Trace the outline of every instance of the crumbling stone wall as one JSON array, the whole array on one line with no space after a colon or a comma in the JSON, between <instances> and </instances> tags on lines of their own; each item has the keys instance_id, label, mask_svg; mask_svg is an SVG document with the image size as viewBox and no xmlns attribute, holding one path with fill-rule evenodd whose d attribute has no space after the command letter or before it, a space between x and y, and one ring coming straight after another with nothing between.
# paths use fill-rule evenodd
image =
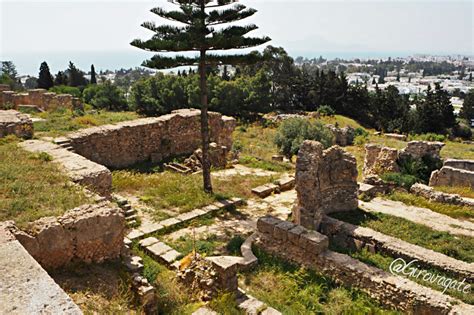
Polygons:
<instances>
[{"instance_id":1,"label":"crumbling stone wall","mask_svg":"<svg viewBox=\"0 0 474 315\"><path fill-rule=\"evenodd\" d=\"M31 119L26 115L18 112L14 110L0 110L0 138L4 137L8 135L14 135L21 138L31 138L33 135L33 124Z\"/></svg>"},{"instance_id":2,"label":"crumbling stone wall","mask_svg":"<svg viewBox=\"0 0 474 315\"><path fill-rule=\"evenodd\" d=\"M447 166L455 168L474 172L474 160L466 160L452 159L448 159L444 162L443 166Z\"/></svg>"},{"instance_id":3,"label":"crumbling stone wall","mask_svg":"<svg viewBox=\"0 0 474 315\"><path fill-rule=\"evenodd\" d=\"M385 147L375 144L367 144L365 147L366 153L365 155L363 171L364 177L366 177L383 174L384 173L399 172L399 168L397 163L398 157L398 150L393 148Z\"/></svg>"},{"instance_id":4,"label":"crumbling stone wall","mask_svg":"<svg viewBox=\"0 0 474 315\"><path fill-rule=\"evenodd\" d=\"M16 108L20 105L35 105L44 110L59 108L79 109L83 107L80 99L68 94L56 94L43 89L33 89L28 91L25 93L18 93L6 90L2 91L0 89L0 109L11 107Z\"/></svg>"},{"instance_id":5,"label":"crumbling stone wall","mask_svg":"<svg viewBox=\"0 0 474 315\"><path fill-rule=\"evenodd\" d=\"M168 115L164 115L156 118L147 118L111 125L85 129L69 135L72 146L77 153L97 163L114 168L124 168L142 162L149 161L157 163L175 156L191 155L201 145L200 120L200 111L193 109L185 109L175 111ZM209 112L209 121L211 142L215 142L218 146L232 147L232 133L237 123L234 118L223 116L219 113Z\"/></svg>"},{"instance_id":6,"label":"crumbling stone wall","mask_svg":"<svg viewBox=\"0 0 474 315\"><path fill-rule=\"evenodd\" d=\"M293 210L293 217L296 223L311 229L317 229L324 214L340 211L347 211L356 209L358 205L358 201L357 166L355 157L345 151L336 145L324 151L321 142L308 141L304 141L299 151L296 166L296 189L298 197L298 202L296 206Z\"/></svg>"},{"instance_id":7,"label":"crumbling stone wall","mask_svg":"<svg viewBox=\"0 0 474 315\"><path fill-rule=\"evenodd\" d=\"M474 171L471 171L455 168L448 166L444 166L439 170L432 172L429 183L430 186L459 186L470 187L474 190Z\"/></svg>"},{"instance_id":8,"label":"crumbling stone wall","mask_svg":"<svg viewBox=\"0 0 474 315\"><path fill-rule=\"evenodd\" d=\"M327 237L321 234L273 217L267 217L257 220L257 226L258 232L255 244L270 253L301 265L307 268L320 272L345 285L358 288L379 301L384 305L407 313L420 314L469 314L474 311L473 307L440 292L418 284L408 279L393 275L375 267L367 265L347 255L342 254L327 250ZM312 235L311 240L307 239L307 235Z\"/></svg>"},{"instance_id":9,"label":"crumbling stone wall","mask_svg":"<svg viewBox=\"0 0 474 315\"><path fill-rule=\"evenodd\" d=\"M15 228L11 230L16 238L35 259L46 269L52 269L64 266L73 261L79 261L89 263L99 263L109 259L119 257L122 248L125 230L125 219L120 209L106 204L86 205L70 210L59 218L51 217L42 218L32 223L25 232Z\"/></svg>"},{"instance_id":10,"label":"crumbling stone wall","mask_svg":"<svg viewBox=\"0 0 474 315\"><path fill-rule=\"evenodd\" d=\"M355 129L349 126L348 126L341 128L331 124L327 124L326 127L331 130L334 135L335 141L336 144L340 146L347 146L352 145L354 140L355 134Z\"/></svg>"},{"instance_id":11,"label":"crumbling stone wall","mask_svg":"<svg viewBox=\"0 0 474 315\"><path fill-rule=\"evenodd\" d=\"M410 192L436 202L451 204L470 207L474 207L474 199L464 198L457 194L450 194L439 191L437 191L433 188L429 186L420 183L416 183L410 188Z\"/></svg>"},{"instance_id":12,"label":"crumbling stone wall","mask_svg":"<svg viewBox=\"0 0 474 315\"><path fill-rule=\"evenodd\" d=\"M441 161L440 152L445 144L441 142L410 141L405 148L400 151L394 148L385 147L375 144L368 144L365 146L366 152L364 162L363 173L365 178L372 176L381 175L385 173L390 173L399 172L399 163L404 159L410 158L415 159L421 159L425 157L429 157L433 160Z\"/></svg>"}]
</instances>

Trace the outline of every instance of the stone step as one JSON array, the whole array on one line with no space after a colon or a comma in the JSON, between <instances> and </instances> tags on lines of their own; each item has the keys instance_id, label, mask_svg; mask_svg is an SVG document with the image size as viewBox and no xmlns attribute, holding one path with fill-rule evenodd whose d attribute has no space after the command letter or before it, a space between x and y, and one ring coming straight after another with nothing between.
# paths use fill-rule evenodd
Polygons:
<instances>
[{"instance_id":1,"label":"stone step","mask_svg":"<svg viewBox=\"0 0 474 315\"><path fill-rule=\"evenodd\" d=\"M54 143L58 145L67 144L71 143L71 139L64 137L58 137L60 138L55 138L53 141Z\"/></svg>"},{"instance_id":2,"label":"stone step","mask_svg":"<svg viewBox=\"0 0 474 315\"><path fill-rule=\"evenodd\" d=\"M130 227L134 227L138 225L138 222L135 220L131 220L133 221L127 221L127 226Z\"/></svg>"},{"instance_id":3,"label":"stone step","mask_svg":"<svg viewBox=\"0 0 474 315\"><path fill-rule=\"evenodd\" d=\"M131 203L130 205L127 201L127 203L123 205L120 205L120 206L122 209L128 211L126 210L131 210L132 208Z\"/></svg>"},{"instance_id":4,"label":"stone step","mask_svg":"<svg viewBox=\"0 0 474 315\"><path fill-rule=\"evenodd\" d=\"M128 217L135 215L136 215L136 211L135 209L132 209L125 211L125 216Z\"/></svg>"},{"instance_id":5,"label":"stone step","mask_svg":"<svg viewBox=\"0 0 474 315\"><path fill-rule=\"evenodd\" d=\"M127 222L134 221L135 221L139 218L138 217L135 213L134 215L127 216L126 219Z\"/></svg>"},{"instance_id":6,"label":"stone step","mask_svg":"<svg viewBox=\"0 0 474 315\"><path fill-rule=\"evenodd\" d=\"M123 260L123 262L127 269L131 272L139 272L144 268L142 258L138 256L126 256Z\"/></svg>"}]
</instances>

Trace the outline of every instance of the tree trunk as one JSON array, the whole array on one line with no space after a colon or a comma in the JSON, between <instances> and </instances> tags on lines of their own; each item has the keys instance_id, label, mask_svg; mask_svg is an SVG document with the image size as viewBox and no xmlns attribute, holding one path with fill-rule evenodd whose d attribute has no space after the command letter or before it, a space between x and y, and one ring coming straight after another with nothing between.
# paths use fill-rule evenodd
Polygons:
<instances>
[{"instance_id":1,"label":"tree trunk","mask_svg":"<svg viewBox=\"0 0 474 315\"><path fill-rule=\"evenodd\" d=\"M203 178L204 190L208 193L212 193L211 170L209 155L209 146L210 140L208 120L208 101L207 88L206 65L206 51L201 49L199 67L200 79L201 107L201 127L202 149L202 162Z\"/></svg>"}]
</instances>

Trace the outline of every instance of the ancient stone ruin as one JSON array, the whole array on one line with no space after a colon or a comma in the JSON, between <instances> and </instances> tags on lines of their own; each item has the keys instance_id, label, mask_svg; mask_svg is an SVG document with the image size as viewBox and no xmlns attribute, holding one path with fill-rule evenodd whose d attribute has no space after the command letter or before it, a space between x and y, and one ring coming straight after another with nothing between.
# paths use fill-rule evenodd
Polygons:
<instances>
[{"instance_id":1,"label":"ancient stone ruin","mask_svg":"<svg viewBox=\"0 0 474 315\"><path fill-rule=\"evenodd\" d=\"M33 105L42 110L48 110L58 108L81 109L83 106L80 99L68 94L56 94L43 89L33 89L23 93L19 93L7 90L0 91L0 109L16 109L21 105Z\"/></svg>"},{"instance_id":2,"label":"ancient stone ruin","mask_svg":"<svg viewBox=\"0 0 474 315\"><path fill-rule=\"evenodd\" d=\"M79 261L87 263L98 263L111 259L119 257L122 248L125 231L125 222L123 214L119 208L104 204L100 205L86 205L70 210L60 217L48 217L42 218L30 224L28 228L24 231L17 228L11 222L10 231L31 255L46 269L53 269L64 266L73 261Z\"/></svg>"},{"instance_id":3,"label":"ancient stone ruin","mask_svg":"<svg viewBox=\"0 0 474 315\"><path fill-rule=\"evenodd\" d=\"M4 137L8 135L14 135L20 138L25 138L27 139L33 137L33 124L31 119L26 115L21 113L14 110L0 110L0 138Z\"/></svg>"},{"instance_id":4,"label":"ancient stone ruin","mask_svg":"<svg viewBox=\"0 0 474 315\"><path fill-rule=\"evenodd\" d=\"M421 159L427 157L433 160L441 161L440 152L444 145L444 143L440 142L414 141L410 141L404 149L400 150L388 147L383 147L376 144L367 144L365 147L366 152L364 162L363 172L364 178L368 178L372 176L378 176L387 173L395 173L400 171L399 166L402 160L407 158L416 159Z\"/></svg>"},{"instance_id":5,"label":"ancient stone ruin","mask_svg":"<svg viewBox=\"0 0 474 315\"><path fill-rule=\"evenodd\" d=\"M350 154L346 152L337 145L325 150L320 142L312 141L304 141L299 151L296 166L296 189L298 197L298 203L293 210L293 214L294 222L307 228L314 229L318 228L324 214L341 211L348 211L356 209L358 205L357 192L358 192L356 159Z\"/></svg>"},{"instance_id":6,"label":"ancient stone ruin","mask_svg":"<svg viewBox=\"0 0 474 315\"><path fill-rule=\"evenodd\" d=\"M141 162L150 161L154 163L159 163L171 157L191 155L201 145L200 122L200 111L191 109L176 110L170 114L154 118L147 118L110 125L85 129L69 135L70 144L74 151L90 160L111 168L125 168ZM215 142L218 146L232 147L232 133L236 125L235 119L209 111L209 121L211 142Z\"/></svg>"},{"instance_id":7,"label":"ancient stone ruin","mask_svg":"<svg viewBox=\"0 0 474 315\"><path fill-rule=\"evenodd\" d=\"M326 127L331 130L334 135L335 140L335 144L339 145L340 146L348 146L353 144L355 135L355 129L349 126L348 126L341 128L337 126L331 124L327 124Z\"/></svg>"},{"instance_id":8,"label":"ancient stone ruin","mask_svg":"<svg viewBox=\"0 0 474 315\"><path fill-rule=\"evenodd\" d=\"M449 159L444 162L443 167L439 170L432 172L429 184L431 186L461 186L470 187L474 190L474 160L459 160Z\"/></svg>"}]
</instances>

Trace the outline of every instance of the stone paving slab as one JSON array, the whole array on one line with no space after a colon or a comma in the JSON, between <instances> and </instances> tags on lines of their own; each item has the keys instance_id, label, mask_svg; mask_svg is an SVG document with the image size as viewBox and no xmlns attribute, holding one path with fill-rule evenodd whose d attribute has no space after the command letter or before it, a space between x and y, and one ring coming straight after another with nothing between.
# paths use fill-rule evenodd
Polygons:
<instances>
[{"instance_id":1,"label":"stone paving slab","mask_svg":"<svg viewBox=\"0 0 474 315\"><path fill-rule=\"evenodd\" d=\"M82 314L81 310L72 300L54 281L47 273L25 249L18 241L11 237L6 238L7 232L2 232L3 228L0 225L0 314L16 314L20 315L29 314Z\"/></svg>"},{"instance_id":2,"label":"stone paving slab","mask_svg":"<svg viewBox=\"0 0 474 315\"><path fill-rule=\"evenodd\" d=\"M155 244L159 242L159 240L157 238L153 237L149 237L145 239L139 241L140 246L144 247L148 247Z\"/></svg>"},{"instance_id":3,"label":"stone paving slab","mask_svg":"<svg viewBox=\"0 0 474 315\"><path fill-rule=\"evenodd\" d=\"M191 314L193 315L218 315L218 313L206 307L202 307Z\"/></svg>"},{"instance_id":4,"label":"stone paving slab","mask_svg":"<svg viewBox=\"0 0 474 315\"><path fill-rule=\"evenodd\" d=\"M379 212L403 218L419 224L427 226L434 230L446 232L456 235L463 235L471 237L474 237L474 223L467 221L460 220L452 218L446 215L440 214L425 208L409 206L401 202L383 199L381 198L376 198L368 202L359 201L359 205L361 209L370 212Z\"/></svg>"},{"instance_id":5,"label":"stone paving slab","mask_svg":"<svg viewBox=\"0 0 474 315\"><path fill-rule=\"evenodd\" d=\"M147 247L146 246L146 250L150 252L154 257L158 258L165 253L171 250L172 250L172 248L164 243L163 242L159 242L155 244Z\"/></svg>"},{"instance_id":6,"label":"stone paving slab","mask_svg":"<svg viewBox=\"0 0 474 315\"><path fill-rule=\"evenodd\" d=\"M160 256L160 259L164 261L165 264L170 265L177 260L180 255L181 257L181 253L177 252L177 251L173 249L165 253Z\"/></svg>"},{"instance_id":7,"label":"stone paving slab","mask_svg":"<svg viewBox=\"0 0 474 315\"><path fill-rule=\"evenodd\" d=\"M158 223L149 223L147 224L143 224L137 229L140 230L144 235L148 235L154 233L155 233L165 228L164 227L162 224Z\"/></svg>"},{"instance_id":8,"label":"stone paving slab","mask_svg":"<svg viewBox=\"0 0 474 315\"><path fill-rule=\"evenodd\" d=\"M159 222L162 226L166 227L170 227L177 224L181 223L182 221L176 218L170 218Z\"/></svg>"}]
</instances>

